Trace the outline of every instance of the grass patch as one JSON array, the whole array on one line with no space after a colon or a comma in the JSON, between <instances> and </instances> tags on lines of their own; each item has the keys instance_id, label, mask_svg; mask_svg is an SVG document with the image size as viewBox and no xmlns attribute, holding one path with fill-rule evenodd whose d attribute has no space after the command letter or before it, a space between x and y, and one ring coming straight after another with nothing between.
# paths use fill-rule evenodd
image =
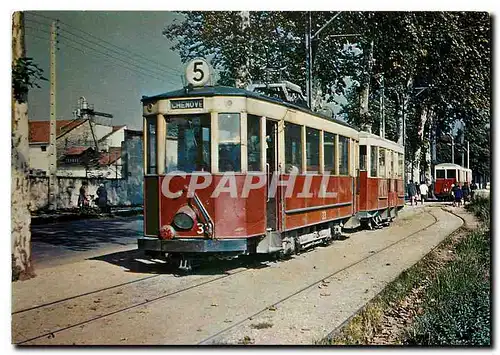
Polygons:
<instances>
[{"instance_id":1,"label":"grass patch","mask_svg":"<svg viewBox=\"0 0 500 355\"><path fill-rule=\"evenodd\" d=\"M491 290L490 273L490 260L491 234L489 229L480 229L470 233L456 248L457 257L438 273L437 277L427 290L425 301L423 305L424 310L423 314L417 317L411 328L407 331L405 343L411 345L462 345L487 346L491 345L491 315L490 294ZM468 208L473 213L485 224L489 224L490 216L490 203L488 197L475 200Z\"/></svg>"},{"instance_id":2,"label":"grass patch","mask_svg":"<svg viewBox=\"0 0 500 355\"><path fill-rule=\"evenodd\" d=\"M390 341L385 344L432 345L490 345L490 230L484 228L465 234L465 229L461 228L452 235L448 236L442 243L411 268L404 271L378 295L359 312L333 337L315 342L319 345L371 345L376 336L394 329L386 324L388 314L406 310L399 304L416 301L423 302L413 307L414 313L411 318L410 327L404 325L401 334L388 337ZM474 214L488 227L490 219L490 198L479 198L466 208Z\"/></svg>"}]
</instances>

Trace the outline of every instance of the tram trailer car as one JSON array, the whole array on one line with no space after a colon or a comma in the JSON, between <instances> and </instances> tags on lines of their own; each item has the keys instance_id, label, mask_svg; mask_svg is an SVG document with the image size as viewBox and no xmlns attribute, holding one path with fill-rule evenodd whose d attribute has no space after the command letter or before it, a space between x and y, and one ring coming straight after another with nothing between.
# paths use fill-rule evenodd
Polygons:
<instances>
[{"instance_id":1,"label":"tram trailer car","mask_svg":"<svg viewBox=\"0 0 500 355\"><path fill-rule=\"evenodd\" d=\"M383 223L387 223L397 216L399 210L404 207L404 199L405 195L403 179L404 167L404 150L403 146L374 134L366 132L359 132L359 194L360 201L357 217L361 222L363 226L371 229L375 226L379 226Z\"/></svg>"},{"instance_id":2,"label":"tram trailer car","mask_svg":"<svg viewBox=\"0 0 500 355\"><path fill-rule=\"evenodd\" d=\"M242 89L218 86L191 87L155 96L143 98L145 175L144 180L144 236L138 240L139 248L156 257L166 255L182 262L204 255L234 256L242 254L265 253L291 254L312 246L330 241L345 228L357 228L362 222L369 226L390 220L403 205L402 168L392 168L398 158L401 162L402 147L374 135L362 134L345 122L331 119L295 104ZM360 151L364 153L364 165L359 169ZM366 154L375 154L376 160L372 163ZM249 183L254 188L244 189Z\"/></svg>"},{"instance_id":3,"label":"tram trailer car","mask_svg":"<svg viewBox=\"0 0 500 355\"><path fill-rule=\"evenodd\" d=\"M459 183L461 187L466 181L470 185L472 181L472 170L461 166L456 164L448 163L436 164L434 174L435 178L434 189L434 193L437 198L441 200L446 200L451 198L451 193L452 185Z\"/></svg>"}]
</instances>

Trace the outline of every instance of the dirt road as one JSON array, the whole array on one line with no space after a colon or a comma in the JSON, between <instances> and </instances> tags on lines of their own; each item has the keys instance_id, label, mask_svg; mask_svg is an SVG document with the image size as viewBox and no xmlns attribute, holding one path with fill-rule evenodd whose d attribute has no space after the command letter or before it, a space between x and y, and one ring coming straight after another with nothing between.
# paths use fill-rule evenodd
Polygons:
<instances>
[{"instance_id":1,"label":"dirt road","mask_svg":"<svg viewBox=\"0 0 500 355\"><path fill-rule=\"evenodd\" d=\"M73 344L81 345L180 344L254 343L259 344L309 344L324 337L354 313L402 271L415 263L443 239L462 225L462 220L437 207L407 208L391 227L373 231L363 231L347 235L348 238L280 262L232 261L182 277L165 270L164 265L145 260L141 263L134 252L124 252L109 256L42 270L37 278L13 284L13 299L12 332L13 342L26 345Z\"/></svg>"}]
</instances>

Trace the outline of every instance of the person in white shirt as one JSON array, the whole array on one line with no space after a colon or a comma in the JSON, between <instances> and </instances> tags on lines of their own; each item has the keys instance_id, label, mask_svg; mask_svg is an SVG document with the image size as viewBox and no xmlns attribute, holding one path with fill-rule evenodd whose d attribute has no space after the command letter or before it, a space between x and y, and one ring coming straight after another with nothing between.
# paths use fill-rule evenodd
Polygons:
<instances>
[{"instance_id":1,"label":"person in white shirt","mask_svg":"<svg viewBox=\"0 0 500 355\"><path fill-rule=\"evenodd\" d=\"M428 192L429 191L428 188L427 184L424 182L422 182L419 187L421 199L421 203L422 205L427 198Z\"/></svg>"}]
</instances>

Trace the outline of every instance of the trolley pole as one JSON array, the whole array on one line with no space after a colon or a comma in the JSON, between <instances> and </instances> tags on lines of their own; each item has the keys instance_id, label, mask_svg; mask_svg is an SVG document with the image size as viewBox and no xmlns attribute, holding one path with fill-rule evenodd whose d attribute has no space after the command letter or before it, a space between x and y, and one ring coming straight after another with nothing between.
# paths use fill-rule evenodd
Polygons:
<instances>
[{"instance_id":1,"label":"trolley pole","mask_svg":"<svg viewBox=\"0 0 500 355\"><path fill-rule=\"evenodd\" d=\"M57 210L57 192L58 188L57 175L57 168L56 133L56 57L57 35L57 25L56 21L53 21L51 26L50 43L50 119L49 123L50 127L48 156L49 166L49 210Z\"/></svg>"}]
</instances>

